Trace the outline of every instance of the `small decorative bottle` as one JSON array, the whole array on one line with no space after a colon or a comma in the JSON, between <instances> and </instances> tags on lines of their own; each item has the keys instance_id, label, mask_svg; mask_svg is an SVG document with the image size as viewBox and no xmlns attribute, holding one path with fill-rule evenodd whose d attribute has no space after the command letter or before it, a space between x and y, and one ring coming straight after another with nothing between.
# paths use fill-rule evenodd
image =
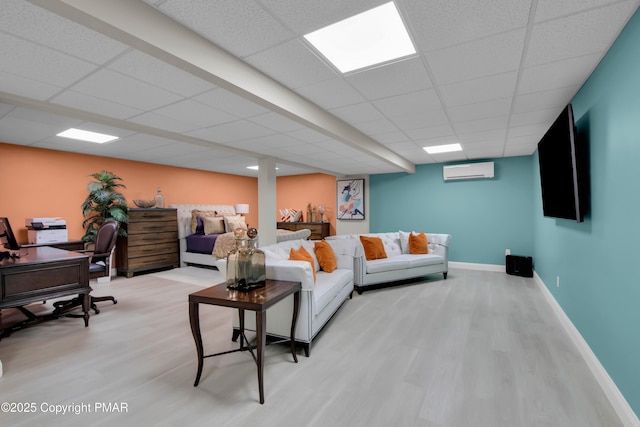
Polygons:
<instances>
[{"instance_id":1,"label":"small decorative bottle","mask_svg":"<svg viewBox=\"0 0 640 427\"><path fill-rule=\"evenodd\" d=\"M244 236L245 232L241 229L236 229L235 232L236 247L230 251L227 257L227 288L240 291L248 291L259 288L264 287L266 282L265 255L263 251L256 247L257 241L257 230L254 228L249 228L246 233L246 239Z\"/></svg>"},{"instance_id":2,"label":"small decorative bottle","mask_svg":"<svg viewBox=\"0 0 640 427\"><path fill-rule=\"evenodd\" d=\"M165 207L165 203L164 196L162 195L160 187L158 187L157 192L157 193L154 198L156 203L155 206L155 207L159 208L163 208Z\"/></svg>"}]
</instances>

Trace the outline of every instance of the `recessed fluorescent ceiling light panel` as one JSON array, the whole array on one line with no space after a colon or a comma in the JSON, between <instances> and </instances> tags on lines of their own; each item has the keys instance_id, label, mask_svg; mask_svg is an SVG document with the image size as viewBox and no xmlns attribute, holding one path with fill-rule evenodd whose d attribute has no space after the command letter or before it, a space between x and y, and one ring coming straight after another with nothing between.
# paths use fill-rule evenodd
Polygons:
<instances>
[{"instance_id":1,"label":"recessed fluorescent ceiling light panel","mask_svg":"<svg viewBox=\"0 0 640 427\"><path fill-rule=\"evenodd\" d=\"M434 146L424 147L422 148L429 154L434 154L452 152L458 151L462 151L462 146L458 143L453 143L455 144L450 144Z\"/></svg>"},{"instance_id":2,"label":"recessed fluorescent ceiling light panel","mask_svg":"<svg viewBox=\"0 0 640 427\"><path fill-rule=\"evenodd\" d=\"M417 53L393 1L383 5L333 24L306 35L304 37L341 72L345 73L411 55Z\"/></svg>"},{"instance_id":3,"label":"recessed fluorescent ceiling light panel","mask_svg":"<svg viewBox=\"0 0 640 427\"><path fill-rule=\"evenodd\" d=\"M110 142L119 138L115 136L93 132L74 128L71 128L67 130L56 135L58 136L73 139L96 143L105 143Z\"/></svg>"},{"instance_id":4,"label":"recessed fluorescent ceiling light panel","mask_svg":"<svg viewBox=\"0 0 640 427\"><path fill-rule=\"evenodd\" d=\"M248 166L245 168L255 170L259 170L259 166L257 165L253 166ZM274 169L278 170L279 168L277 167Z\"/></svg>"}]
</instances>

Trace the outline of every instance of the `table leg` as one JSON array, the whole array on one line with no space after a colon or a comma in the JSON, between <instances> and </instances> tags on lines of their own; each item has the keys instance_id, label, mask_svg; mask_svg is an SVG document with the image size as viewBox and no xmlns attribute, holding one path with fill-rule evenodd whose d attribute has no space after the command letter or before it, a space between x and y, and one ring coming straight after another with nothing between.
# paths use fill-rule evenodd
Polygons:
<instances>
[{"instance_id":1,"label":"table leg","mask_svg":"<svg viewBox=\"0 0 640 427\"><path fill-rule=\"evenodd\" d=\"M264 361L264 350L266 339L266 311L256 311L257 347L257 359L258 379L259 385L260 403L263 404L264 402L264 390L263 383Z\"/></svg>"},{"instance_id":2,"label":"table leg","mask_svg":"<svg viewBox=\"0 0 640 427\"><path fill-rule=\"evenodd\" d=\"M298 363L295 347L295 331L297 320L300 302L300 291L294 292L294 303L293 316L291 326L290 342L291 350L295 363Z\"/></svg>"},{"instance_id":3,"label":"table leg","mask_svg":"<svg viewBox=\"0 0 640 427\"><path fill-rule=\"evenodd\" d=\"M84 321L85 327L88 327L89 320L90 314L89 314L91 302L90 295L89 293L86 293L82 295L82 307L84 314L83 319L84 317Z\"/></svg>"},{"instance_id":4,"label":"table leg","mask_svg":"<svg viewBox=\"0 0 640 427\"><path fill-rule=\"evenodd\" d=\"M189 312L190 322L191 328L195 343L197 351L198 363L197 373L196 378L194 384L195 388L198 384L201 376L203 365L203 347L200 328L199 315L199 303L193 302L189 302Z\"/></svg>"},{"instance_id":5,"label":"table leg","mask_svg":"<svg viewBox=\"0 0 640 427\"><path fill-rule=\"evenodd\" d=\"M245 335L244 324L245 318L244 313L244 309L239 308L238 311L239 315L239 319L240 339L240 349L244 349L244 339Z\"/></svg>"}]
</instances>

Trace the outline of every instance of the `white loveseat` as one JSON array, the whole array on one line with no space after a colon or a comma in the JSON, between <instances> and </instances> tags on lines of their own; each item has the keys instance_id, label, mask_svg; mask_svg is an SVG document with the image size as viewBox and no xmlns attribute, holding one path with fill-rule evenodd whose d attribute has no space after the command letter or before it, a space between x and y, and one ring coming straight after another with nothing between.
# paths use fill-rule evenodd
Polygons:
<instances>
[{"instance_id":1,"label":"white loveseat","mask_svg":"<svg viewBox=\"0 0 640 427\"><path fill-rule=\"evenodd\" d=\"M425 233L427 237L429 250L427 254L414 255L409 253L409 232L398 232L370 233L361 235L372 237L379 237L382 241L387 257L383 259L367 260L364 253L364 249L360 241L360 234L341 235L328 237L327 240L351 240L356 242L356 255L354 263L354 288L360 295L366 288L377 287L383 284L391 286L394 282L438 273L442 273L446 280L448 269L448 249L451 238L451 234L441 234Z\"/></svg>"},{"instance_id":2,"label":"white loveseat","mask_svg":"<svg viewBox=\"0 0 640 427\"><path fill-rule=\"evenodd\" d=\"M312 341L338 310L346 299L351 298L354 287L353 276L354 259L356 252L356 242L352 240L339 240L329 241L337 260L337 269L330 273L320 270L314 251L314 240L294 240L281 242L260 248L265 252L267 279L274 279L301 282L302 287L299 311L295 332L295 341L304 345L305 355L309 356ZM290 338L291 322L293 311L293 295L267 310L266 333L270 336L286 339ZM306 261L289 260L290 248L297 250L302 246L314 257L316 275L315 283L311 264ZM245 312L245 329L255 331L255 316ZM240 320L235 315L233 320L234 336L236 338ZM219 271L225 271L226 267L225 259L218 262Z\"/></svg>"}]
</instances>

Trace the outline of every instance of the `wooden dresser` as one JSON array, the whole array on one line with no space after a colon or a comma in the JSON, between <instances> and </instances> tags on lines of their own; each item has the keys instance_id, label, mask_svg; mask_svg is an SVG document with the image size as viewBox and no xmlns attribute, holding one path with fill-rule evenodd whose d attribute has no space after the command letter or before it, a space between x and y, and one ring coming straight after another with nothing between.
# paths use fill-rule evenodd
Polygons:
<instances>
[{"instance_id":1,"label":"wooden dresser","mask_svg":"<svg viewBox=\"0 0 640 427\"><path fill-rule=\"evenodd\" d=\"M177 210L161 208L137 208L129 210L129 223L121 226L127 230L128 237L118 237L116 248L116 262L118 274L132 277L134 273L165 268L175 268L179 266L179 250L177 220Z\"/></svg>"},{"instance_id":2,"label":"wooden dresser","mask_svg":"<svg viewBox=\"0 0 640 427\"><path fill-rule=\"evenodd\" d=\"M310 240L321 240L330 235L330 222L277 222L277 229L284 229L292 231L297 231L303 229L307 229L311 230Z\"/></svg>"}]
</instances>

